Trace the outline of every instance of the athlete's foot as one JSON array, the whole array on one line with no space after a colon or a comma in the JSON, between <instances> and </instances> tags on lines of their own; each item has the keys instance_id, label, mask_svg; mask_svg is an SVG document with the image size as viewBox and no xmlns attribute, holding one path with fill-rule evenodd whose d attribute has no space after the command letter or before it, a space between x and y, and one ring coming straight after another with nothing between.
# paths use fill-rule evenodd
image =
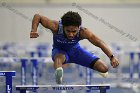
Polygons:
<instances>
[{"instance_id":1,"label":"athlete's foot","mask_svg":"<svg viewBox=\"0 0 140 93\"><path fill-rule=\"evenodd\" d=\"M99 73L102 77L107 78L108 76L108 72L104 73L100 72Z\"/></svg>"},{"instance_id":2,"label":"athlete's foot","mask_svg":"<svg viewBox=\"0 0 140 93\"><path fill-rule=\"evenodd\" d=\"M56 82L57 84L61 84L62 83L63 73L63 69L64 68L61 67L57 68L55 72Z\"/></svg>"}]
</instances>

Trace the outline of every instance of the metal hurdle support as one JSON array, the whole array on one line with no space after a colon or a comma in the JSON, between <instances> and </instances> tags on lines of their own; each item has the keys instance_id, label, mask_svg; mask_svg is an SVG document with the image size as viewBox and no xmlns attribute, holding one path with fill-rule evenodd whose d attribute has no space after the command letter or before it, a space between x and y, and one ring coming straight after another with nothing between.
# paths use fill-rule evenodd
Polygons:
<instances>
[{"instance_id":1,"label":"metal hurdle support","mask_svg":"<svg viewBox=\"0 0 140 93\"><path fill-rule=\"evenodd\" d=\"M92 72L90 68L86 68L86 83L87 85L91 85ZM91 93L91 90L86 90L86 93Z\"/></svg>"},{"instance_id":2,"label":"metal hurdle support","mask_svg":"<svg viewBox=\"0 0 140 93\"><path fill-rule=\"evenodd\" d=\"M21 85L26 85L26 66L27 62L31 62L32 66L31 73L32 79L32 83L33 85L37 85L38 83L38 75L39 77L38 72L38 62L47 63L48 63L52 61L50 57L48 58L43 57L41 58L35 57L33 58L23 58L19 59L21 62Z\"/></svg>"},{"instance_id":3,"label":"metal hurdle support","mask_svg":"<svg viewBox=\"0 0 140 93\"><path fill-rule=\"evenodd\" d=\"M130 52L129 54L130 58L130 63L129 61L130 69L130 78L132 79L133 78L134 68L134 57L135 53L134 52Z\"/></svg>"},{"instance_id":4,"label":"metal hurdle support","mask_svg":"<svg viewBox=\"0 0 140 93\"><path fill-rule=\"evenodd\" d=\"M26 93L26 91L37 91L37 89L42 88L44 88L48 90L56 90L54 91L58 90L56 91L67 90L65 91L74 90L100 90L100 93L106 93L106 90L109 89L110 89L110 85L108 84L109 85L105 84L107 85L17 85L16 88L17 91L20 91L20 93Z\"/></svg>"},{"instance_id":5,"label":"metal hurdle support","mask_svg":"<svg viewBox=\"0 0 140 93\"><path fill-rule=\"evenodd\" d=\"M139 59L137 64L138 68L138 76L140 79L140 52L136 51L132 52L130 52L129 55L130 60L129 65L130 63L130 69L129 67L130 71L130 78L132 79L134 75L134 71L135 67L134 68L135 64L135 55L137 54L138 55L138 59Z\"/></svg>"},{"instance_id":6,"label":"metal hurdle support","mask_svg":"<svg viewBox=\"0 0 140 93\"><path fill-rule=\"evenodd\" d=\"M16 72L14 71L0 71L0 76L5 76L6 80L6 92L4 93L12 93L12 77L16 75Z\"/></svg>"},{"instance_id":7,"label":"metal hurdle support","mask_svg":"<svg viewBox=\"0 0 140 93\"><path fill-rule=\"evenodd\" d=\"M138 64L138 70L139 80L140 78L140 52L138 52L139 61Z\"/></svg>"},{"instance_id":8,"label":"metal hurdle support","mask_svg":"<svg viewBox=\"0 0 140 93\"><path fill-rule=\"evenodd\" d=\"M21 60L20 58L21 64L21 85L26 85L26 64L28 61L28 59L22 58Z\"/></svg>"},{"instance_id":9,"label":"metal hurdle support","mask_svg":"<svg viewBox=\"0 0 140 93\"><path fill-rule=\"evenodd\" d=\"M36 59L32 59L30 60L32 63L32 84L34 85L38 85L38 60Z\"/></svg>"}]
</instances>

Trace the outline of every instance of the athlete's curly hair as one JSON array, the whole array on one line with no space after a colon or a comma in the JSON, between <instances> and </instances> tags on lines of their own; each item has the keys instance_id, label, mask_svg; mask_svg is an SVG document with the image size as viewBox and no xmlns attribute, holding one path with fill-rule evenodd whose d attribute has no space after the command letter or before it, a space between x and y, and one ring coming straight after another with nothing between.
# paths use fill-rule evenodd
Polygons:
<instances>
[{"instance_id":1,"label":"athlete's curly hair","mask_svg":"<svg viewBox=\"0 0 140 93\"><path fill-rule=\"evenodd\" d=\"M81 24L81 20L82 22L81 16L77 13L79 12L74 12L70 11L66 13L61 17L63 27L64 26L80 26Z\"/></svg>"}]
</instances>

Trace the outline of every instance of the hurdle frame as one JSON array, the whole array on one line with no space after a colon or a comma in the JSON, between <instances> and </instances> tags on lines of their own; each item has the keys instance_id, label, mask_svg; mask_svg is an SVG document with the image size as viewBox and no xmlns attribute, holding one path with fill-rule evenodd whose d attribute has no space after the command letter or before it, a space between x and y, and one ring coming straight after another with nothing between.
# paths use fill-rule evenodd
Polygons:
<instances>
[{"instance_id":1,"label":"hurdle frame","mask_svg":"<svg viewBox=\"0 0 140 93\"><path fill-rule=\"evenodd\" d=\"M48 90L58 90L56 91L64 90L68 91L69 90L100 90L100 93L106 93L106 90L109 89L110 89L110 85L108 84L104 85L106 84L103 84L99 85L17 85L16 88L17 91L20 91L20 93L26 93L26 91L37 91L37 89L42 88L44 88Z\"/></svg>"},{"instance_id":2,"label":"hurdle frame","mask_svg":"<svg viewBox=\"0 0 140 93\"><path fill-rule=\"evenodd\" d=\"M12 93L12 77L16 75L16 71L0 71L0 76L5 76L6 80L6 86L5 84L6 90L5 89L6 93Z\"/></svg>"}]
</instances>

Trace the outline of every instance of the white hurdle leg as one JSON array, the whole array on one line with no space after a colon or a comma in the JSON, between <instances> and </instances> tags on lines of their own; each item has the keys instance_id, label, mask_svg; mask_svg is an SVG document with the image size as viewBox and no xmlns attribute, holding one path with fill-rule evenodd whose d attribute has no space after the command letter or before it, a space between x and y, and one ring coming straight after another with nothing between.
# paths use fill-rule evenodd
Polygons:
<instances>
[{"instance_id":1,"label":"white hurdle leg","mask_svg":"<svg viewBox=\"0 0 140 93\"><path fill-rule=\"evenodd\" d=\"M91 69L87 68L86 69L86 83L87 85L91 85L91 80L92 74ZM86 90L86 93L91 93L91 90Z\"/></svg>"},{"instance_id":2,"label":"white hurdle leg","mask_svg":"<svg viewBox=\"0 0 140 93\"><path fill-rule=\"evenodd\" d=\"M28 61L29 60L25 58L21 58L23 59L20 59L21 63L21 85L26 85L26 64Z\"/></svg>"},{"instance_id":3,"label":"white hurdle leg","mask_svg":"<svg viewBox=\"0 0 140 93\"><path fill-rule=\"evenodd\" d=\"M138 54L139 59L138 66L138 70L139 80L140 78L140 51Z\"/></svg>"}]
</instances>

